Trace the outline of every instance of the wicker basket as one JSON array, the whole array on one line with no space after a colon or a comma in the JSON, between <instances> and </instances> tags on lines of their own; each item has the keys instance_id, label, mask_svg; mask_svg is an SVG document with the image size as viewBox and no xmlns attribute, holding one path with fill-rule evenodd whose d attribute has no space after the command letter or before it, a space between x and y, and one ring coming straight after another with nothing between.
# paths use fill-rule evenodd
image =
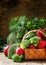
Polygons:
<instances>
[{"instance_id":1,"label":"wicker basket","mask_svg":"<svg viewBox=\"0 0 46 65\"><path fill-rule=\"evenodd\" d=\"M42 49L33 49L27 48L23 50L25 51L24 52L25 60L34 59L46 59L46 48ZM46 37L46 35L44 35L45 34L38 30L32 30L30 31L24 35L23 40L22 38L22 42L26 37L27 35L28 37L28 34L31 34L29 33L38 31L41 33ZM44 28L44 30L45 30L45 29Z\"/></svg>"}]
</instances>

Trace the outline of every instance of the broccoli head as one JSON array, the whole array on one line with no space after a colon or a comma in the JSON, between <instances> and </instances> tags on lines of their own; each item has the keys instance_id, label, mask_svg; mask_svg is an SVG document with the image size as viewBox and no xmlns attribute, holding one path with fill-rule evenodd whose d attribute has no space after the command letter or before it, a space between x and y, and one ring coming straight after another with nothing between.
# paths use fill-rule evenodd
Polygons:
<instances>
[{"instance_id":1,"label":"broccoli head","mask_svg":"<svg viewBox=\"0 0 46 65\"><path fill-rule=\"evenodd\" d=\"M35 47L38 46L38 43L40 39L40 37L35 36L29 39L30 40L30 44L33 44Z\"/></svg>"},{"instance_id":2,"label":"broccoli head","mask_svg":"<svg viewBox=\"0 0 46 65\"><path fill-rule=\"evenodd\" d=\"M16 54L15 54L12 56L12 60L15 62L21 62L23 58L23 55L18 56L20 55Z\"/></svg>"}]
</instances>

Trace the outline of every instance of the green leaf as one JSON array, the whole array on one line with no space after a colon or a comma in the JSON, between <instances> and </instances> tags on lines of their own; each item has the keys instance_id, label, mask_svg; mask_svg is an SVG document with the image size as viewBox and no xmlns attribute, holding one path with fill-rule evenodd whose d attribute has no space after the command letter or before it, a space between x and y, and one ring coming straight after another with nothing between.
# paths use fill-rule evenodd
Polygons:
<instances>
[{"instance_id":1,"label":"green leaf","mask_svg":"<svg viewBox=\"0 0 46 65\"><path fill-rule=\"evenodd\" d=\"M38 44L40 38L36 36L35 36L31 38L30 39L30 44L32 44L36 47Z\"/></svg>"},{"instance_id":2,"label":"green leaf","mask_svg":"<svg viewBox=\"0 0 46 65\"><path fill-rule=\"evenodd\" d=\"M30 42L29 40L25 40L20 43L20 47L24 49L25 48L27 48L29 46Z\"/></svg>"},{"instance_id":3,"label":"green leaf","mask_svg":"<svg viewBox=\"0 0 46 65\"><path fill-rule=\"evenodd\" d=\"M10 20L9 27L9 31L13 32L12 31L16 28L16 25L18 21L18 16L16 17L12 17Z\"/></svg>"},{"instance_id":4,"label":"green leaf","mask_svg":"<svg viewBox=\"0 0 46 65\"><path fill-rule=\"evenodd\" d=\"M26 39L29 39L37 35L33 32L32 32L26 36Z\"/></svg>"},{"instance_id":5,"label":"green leaf","mask_svg":"<svg viewBox=\"0 0 46 65\"><path fill-rule=\"evenodd\" d=\"M26 27L28 30L31 29L32 25L32 22L28 20L26 26Z\"/></svg>"}]
</instances>

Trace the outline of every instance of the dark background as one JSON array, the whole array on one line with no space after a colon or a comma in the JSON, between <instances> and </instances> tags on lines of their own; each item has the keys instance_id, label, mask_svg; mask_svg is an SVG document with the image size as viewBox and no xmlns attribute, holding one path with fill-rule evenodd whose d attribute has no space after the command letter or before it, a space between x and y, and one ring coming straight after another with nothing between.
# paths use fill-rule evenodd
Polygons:
<instances>
[{"instance_id":1,"label":"dark background","mask_svg":"<svg viewBox=\"0 0 46 65\"><path fill-rule=\"evenodd\" d=\"M3 37L5 40L9 33L8 31L8 27L9 19L13 16L22 15L26 15L29 19L29 17L34 16L46 18L46 0L0 0L0 37Z\"/></svg>"}]
</instances>

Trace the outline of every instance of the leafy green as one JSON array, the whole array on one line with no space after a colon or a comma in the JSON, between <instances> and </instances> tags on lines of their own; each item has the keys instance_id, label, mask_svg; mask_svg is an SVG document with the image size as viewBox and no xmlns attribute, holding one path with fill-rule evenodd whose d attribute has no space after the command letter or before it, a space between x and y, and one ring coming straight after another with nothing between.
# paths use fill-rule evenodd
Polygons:
<instances>
[{"instance_id":1,"label":"leafy green","mask_svg":"<svg viewBox=\"0 0 46 65\"><path fill-rule=\"evenodd\" d=\"M16 32L19 28L20 27L24 27L25 23L26 25L26 19L27 21L26 16L21 16L19 17L20 16L11 18L9 25L9 30L12 32Z\"/></svg>"},{"instance_id":2,"label":"leafy green","mask_svg":"<svg viewBox=\"0 0 46 65\"><path fill-rule=\"evenodd\" d=\"M23 55L18 56L20 55L16 54L15 54L12 56L12 60L15 62L21 62L23 58Z\"/></svg>"},{"instance_id":3,"label":"leafy green","mask_svg":"<svg viewBox=\"0 0 46 65\"><path fill-rule=\"evenodd\" d=\"M21 42L20 45L21 48L27 48L29 46L30 42L29 40L25 40Z\"/></svg>"},{"instance_id":4,"label":"leafy green","mask_svg":"<svg viewBox=\"0 0 46 65\"><path fill-rule=\"evenodd\" d=\"M16 17L12 17L10 20L9 26L9 30L12 34L9 35L7 39L7 43L9 43L11 41L12 44L13 42L17 43L21 42L22 39L26 32L27 33L29 31L34 29L45 28L46 27L45 23L46 25L46 20L42 18L34 17L32 17L29 19L28 20L26 16L18 16ZM28 37L29 38L31 35L28 36Z\"/></svg>"},{"instance_id":5,"label":"leafy green","mask_svg":"<svg viewBox=\"0 0 46 65\"><path fill-rule=\"evenodd\" d=\"M21 38L22 38L25 33L25 30L27 30L23 27L19 27L17 31L16 37L18 38L16 39Z\"/></svg>"},{"instance_id":6,"label":"leafy green","mask_svg":"<svg viewBox=\"0 0 46 65\"><path fill-rule=\"evenodd\" d=\"M9 41L17 43L16 42L18 43L21 42L22 39L25 33L28 31L25 27L27 19L26 16L19 16L21 17L17 16L19 17L14 18L16 17L11 18L9 25L9 31L11 31L13 33L9 35L7 39L8 44L9 42Z\"/></svg>"},{"instance_id":7,"label":"leafy green","mask_svg":"<svg viewBox=\"0 0 46 65\"><path fill-rule=\"evenodd\" d=\"M16 47L17 48L19 43L15 44L16 43L13 43L8 50L8 58L10 58L11 60L12 56L13 55L15 54Z\"/></svg>"},{"instance_id":8,"label":"leafy green","mask_svg":"<svg viewBox=\"0 0 46 65\"><path fill-rule=\"evenodd\" d=\"M45 19L36 17L34 17L30 19L32 23L31 26L32 24L32 28L30 29L35 29L44 28L46 26L44 26L46 22Z\"/></svg>"},{"instance_id":9,"label":"leafy green","mask_svg":"<svg viewBox=\"0 0 46 65\"><path fill-rule=\"evenodd\" d=\"M30 40L30 44L34 44L35 47L38 46L38 41L39 43L40 38L36 36L33 37L28 40Z\"/></svg>"},{"instance_id":10,"label":"leafy green","mask_svg":"<svg viewBox=\"0 0 46 65\"><path fill-rule=\"evenodd\" d=\"M14 32L14 31L16 27L16 23L17 25L18 19L20 17L16 16L18 17L12 17L10 20L9 26L9 30L12 32Z\"/></svg>"},{"instance_id":11,"label":"leafy green","mask_svg":"<svg viewBox=\"0 0 46 65\"><path fill-rule=\"evenodd\" d=\"M28 20L25 26L26 26L26 27L29 31L32 27L32 22L29 20Z\"/></svg>"},{"instance_id":12,"label":"leafy green","mask_svg":"<svg viewBox=\"0 0 46 65\"><path fill-rule=\"evenodd\" d=\"M7 43L10 44L14 43L16 38L16 35L14 33L10 33L7 38Z\"/></svg>"},{"instance_id":13,"label":"leafy green","mask_svg":"<svg viewBox=\"0 0 46 65\"><path fill-rule=\"evenodd\" d=\"M27 38L28 40L33 37L37 35L33 32L32 32L26 36L26 40Z\"/></svg>"}]
</instances>

